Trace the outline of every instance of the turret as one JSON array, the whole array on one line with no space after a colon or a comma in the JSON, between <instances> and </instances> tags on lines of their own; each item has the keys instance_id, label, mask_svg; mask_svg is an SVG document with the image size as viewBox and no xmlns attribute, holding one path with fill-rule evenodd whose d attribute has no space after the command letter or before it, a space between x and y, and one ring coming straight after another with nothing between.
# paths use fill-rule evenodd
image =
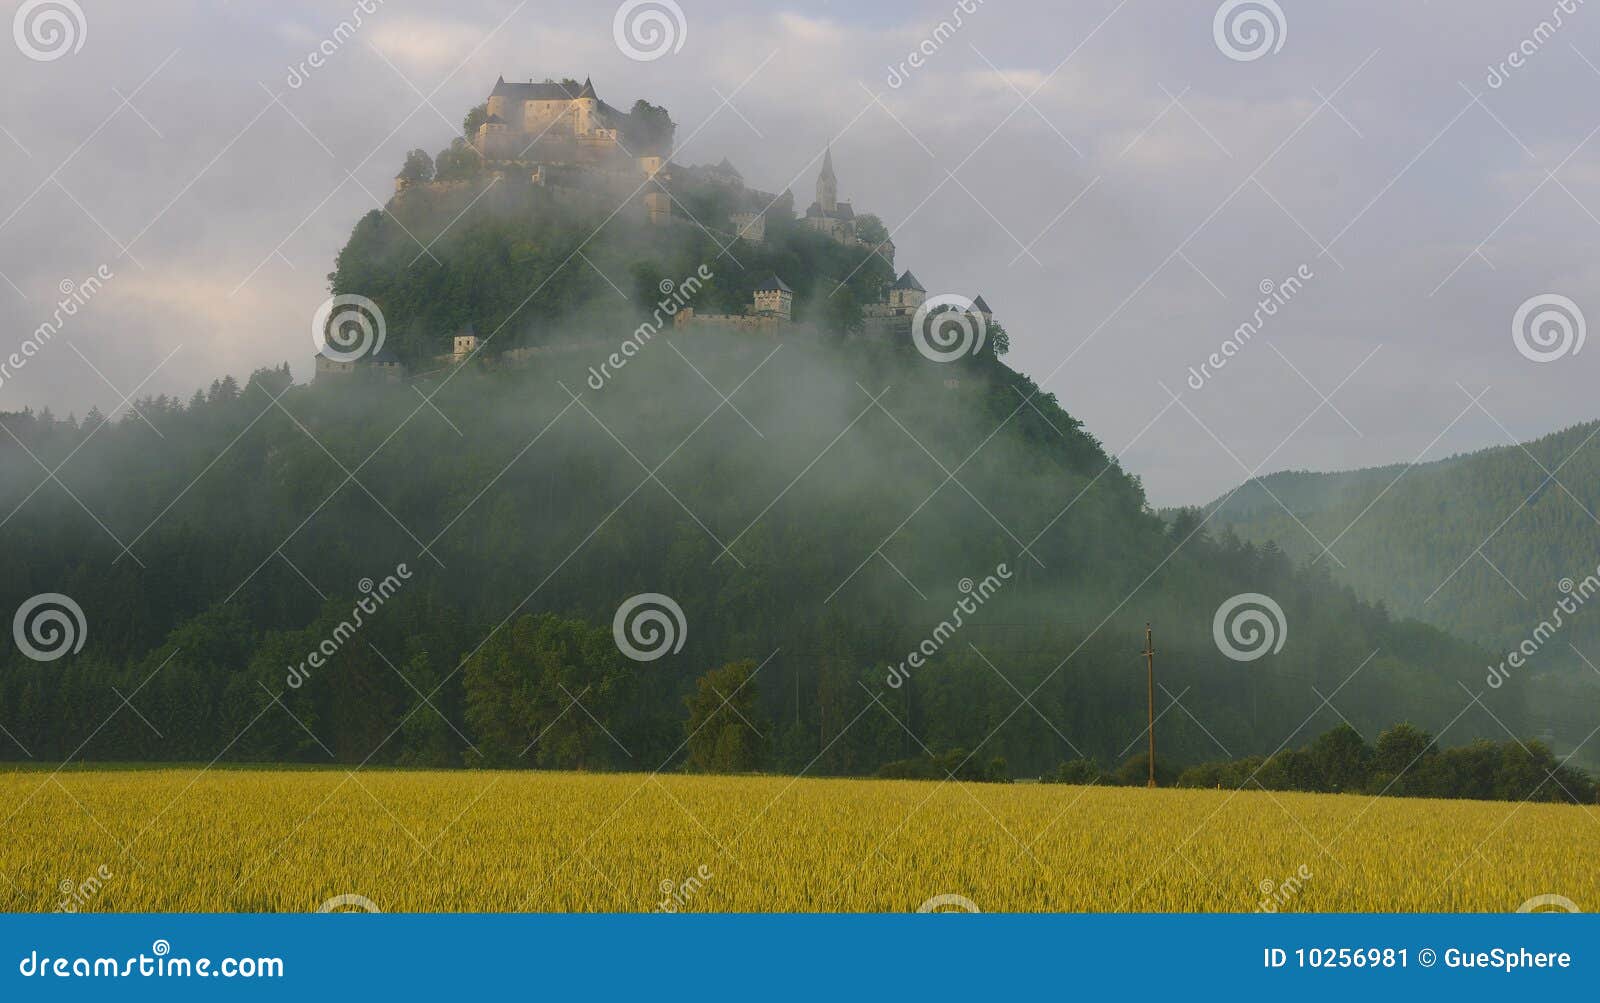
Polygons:
<instances>
[{"instance_id":1,"label":"turret","mask_svg":"<svg viewBox=\"0 0 1600 1003\"><path fill-rule=\"evenodd\" d=\"M908 269L891 285L889 295L889 306L913 310L922 305L926 296L926 290Z\"/></svg>"},{"instance_id":2,"label":"turret","mask_svg":"<svg viewBox=\"0 0 1600 1003\"><path fill-rule=\"evenodd\" d=\"M792 316L792 291L778 276L774 275L757 286L754 291L754 312L759 315L773 315L787 322Z\"/></svg>"}]
</instances>

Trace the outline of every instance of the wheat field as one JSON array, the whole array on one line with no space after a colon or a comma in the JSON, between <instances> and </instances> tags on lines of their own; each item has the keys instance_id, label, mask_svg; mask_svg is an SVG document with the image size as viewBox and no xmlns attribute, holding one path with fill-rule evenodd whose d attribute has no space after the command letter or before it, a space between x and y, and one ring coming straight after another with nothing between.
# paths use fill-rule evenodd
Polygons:
<instances>
[{"instance_id":1,"label":"wheat field","mask_svg":"<svg viewBox=\"0 0 1600 1003\"><path fill-rule=\"evenodd\" d=\"M0 866L7 911L313 911L337 896L361 896L383 911L914 911L934 896L961 896L983 911L1511 911L1533 896L1558 893L1589 909L1600 903L1600 808L1275 793L817 779L474 772L104 769L0 772Z\"/></svg>"}]
</instances>

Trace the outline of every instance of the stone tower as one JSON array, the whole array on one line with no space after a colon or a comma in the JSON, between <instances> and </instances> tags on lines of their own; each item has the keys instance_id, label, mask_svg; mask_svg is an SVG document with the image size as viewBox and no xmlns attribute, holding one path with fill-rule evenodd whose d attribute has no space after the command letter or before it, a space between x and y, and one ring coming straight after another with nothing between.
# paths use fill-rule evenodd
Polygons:
<instances>
[{"instance_id":1,"label":"stone tower","mask_svg":"<svg viewBox=\"0 0 1600 1003\"><path fill-rule=\"evenodd\" d=\"M770 315L786 322L792 319L792 291L778 276L774 275L754 288L754 312L758 315Z\"/></svg>"},{"instance_id":2,"label":"stone tower","mask_svg":"<svg viewBox=\"0 0 1600 1003\"><path fill-rule=\"evenodd\" d=\"M824 161L816 182L816 200L825 213L834 213L837 208L837 181L831 159L831 146L825 150Z\"/></svg>"},{"instance_id":3,"label":"stone tower","mask_svg":"<svg viewBox=\"0 0 1600 1003\"><path fill-rule=\"evenodd\" d=\"M573 99L577 130L580 134L594 131L599 125L598 100L590 78L586 77L584 83L577 96Z\"/></svg>"}]
</instances>

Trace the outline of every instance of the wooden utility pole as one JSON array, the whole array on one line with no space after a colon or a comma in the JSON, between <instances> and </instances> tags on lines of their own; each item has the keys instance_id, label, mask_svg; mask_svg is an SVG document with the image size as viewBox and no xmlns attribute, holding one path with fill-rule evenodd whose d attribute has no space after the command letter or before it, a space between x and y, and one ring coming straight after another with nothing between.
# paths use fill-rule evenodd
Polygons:
<instances>
[{"instance_id":1,"label":"wooden utility pole","mask_svg":"<svg viewBox=\"0 0 1600 1003\"><path fill-rule=\"evenodd\" d=\"M1154 726L1155 717L1154 710L1154 694L1153 665L1154 661L1153 636L1151 625L1147 621L1146 632L1146 645L1143 654L1147 661L1147 707L1148 729L1148 775L1147 788L1156 788L1156 750Z\"/></svg>"}]
</instances>

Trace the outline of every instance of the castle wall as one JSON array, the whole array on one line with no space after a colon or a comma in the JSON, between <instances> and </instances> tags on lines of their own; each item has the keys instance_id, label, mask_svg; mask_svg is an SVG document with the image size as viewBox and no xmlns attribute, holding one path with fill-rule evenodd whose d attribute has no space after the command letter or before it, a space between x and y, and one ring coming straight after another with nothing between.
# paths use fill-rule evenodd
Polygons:
<instances>
[{"instance_id":1,"label":"castle wall","mask_svg":"<svg viewBox=\"0 0 1600 1003\"><path fill-rule=\"evenodd\" d=\"M895 340L910 337L916 308L890 303L876 303L863 306L862 335L888 340Z\"/></svg>"},{"instance_id":2,"label":"castle wall","mask_svg":"<svg viewBox=\"0 0 1600 1003\"><path fill-rule=\"evenodd\" d=\"M674 328L679 330L699 328L712 328L744 332L754 332L777 333L788 325L788 319L770 315L724 314L701 314L690 308L682 308L674 316Z\"/></svg>"}]
</instances>

